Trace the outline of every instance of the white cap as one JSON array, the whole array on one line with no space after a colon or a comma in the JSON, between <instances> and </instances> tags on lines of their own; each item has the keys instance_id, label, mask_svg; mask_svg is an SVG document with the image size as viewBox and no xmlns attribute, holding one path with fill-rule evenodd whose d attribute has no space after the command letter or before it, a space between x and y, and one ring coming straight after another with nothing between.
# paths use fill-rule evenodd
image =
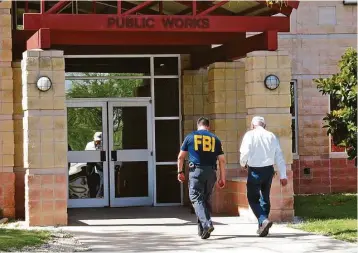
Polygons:
<instances>
[{"instance_id":1,"label":"white cap","mask_svg":"<svg viewBox=\"0 0 358 253\"><path fill-rule=\"evenodd\" d=\"M94 135L93 139L95 140L93 141L101 141L102 139L102 132L96 132Z\"/></svg>"},{"instance_id":2,"label":"white cap","mask_svg":"<svg viewBox=\"0 0 358 253\"><path fill-rule=\"evenodd\" d=\"M255 126L259 125L259 123L261 123L265 124L265 120L264 117L258 116L256 116L252 118L251 124Z\"/></svg>"}]
</instances>

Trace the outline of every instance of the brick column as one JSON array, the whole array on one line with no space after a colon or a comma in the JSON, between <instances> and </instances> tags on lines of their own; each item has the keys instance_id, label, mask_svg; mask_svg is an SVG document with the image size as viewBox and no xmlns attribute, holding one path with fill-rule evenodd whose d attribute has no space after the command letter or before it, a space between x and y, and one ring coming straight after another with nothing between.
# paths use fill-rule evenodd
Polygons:
<instances>
[{"instance_id":1,"label":"brick column","mask_svg":"<svg viewBox=\"0 0 358 253\"><path fill-rule=\"evenodd\" d=\"M291 123L290 104L291 106L290 95L291 67L291 60L287 52L280 51L276 52L257 51L248 54L245 62L246 70L245 76L246 78L245 90L246 98L246 106L248 109L247 122L247 127L249 127L252 117L258 115L265 117L268 130L273 132L279 139L287 166L288 185L285 187L281 187L279 181L279 174L274 178L271 191L271 219L277 221L292 220L294 212L293 209L293 182L291 166L292 162L292 138ZM269 90L264 85L264 78L270 74L274 74L280 78L280 86L275 90Z\"/></svg>"},{"instance_id":2,"label":"brick column","mask_svg":"<svg viewBox=\"0 0 358 253\"><path fill-rule=\"evenodd\" d=\"M185 135L196 129L196 120L200 117L205 115L208 116L210 112L207 101L208 93L208 80L207 71L203 69L199 70L185 70L183 75L182 98L183 105L184 127L184 135Z\"/></svg>"},{"instance_id":3,"label":"brick column","mask_svg":"<svg viewBox=\"0 0 358 253\"><path fill-rule=\"evenodd\" d=\"M0 3L0 217L3 216L11 218L15 217L15 176L13 172L14 162L14 133L13 110L13 75L11 66L12 56L11 15L10 13L12 1L4 1Z\"/></svg>"},{"instance_id":4,"label":"brick column","mask_svg":"<svg viewBox=\"0 0 358 253\"><path fill-rule=\"evenodd\" d=\"M22 77L21 62L12 62L13 74L14 104L14 113L13 117L14 121L15 150L14 159L15 186L15 204L16 218L24 218L25 212L25 184L24 182L25 172L23 160L23 120L22 97Z\"/></svg>"},{"instance_id":5,"label":"brick column","mask_svg":"<svg viewBox=\"0 0 358 253\"><path fill-rule=\"evenodd\" d=\"M208 85L209 96L208 100L211 111L212 127L213 132L221 139L227 162L227 168L226 173L228 181L227 187L222 190L215 188L213 198L213 211L216 213L223 213L237 215L239 199L238 189L229 181L239 176L240 171L238 161L238 150L242 137L246 130L246 113L247 111L245 103L245 66L243 61L237 62L220 62L212 64L209 68L209 87Z\"/></svg>"},{"instance_id":6,"label":"brick column","mask_svg":"<svg viewBox=\"0 0 358 253\"><path fill-rule=\"evenodd\" d=\"M204 116L210 117L210 114L208 100L208 72L204 68L199 70L184 70L182 78L182 92L181 90L182 98L183 134L183 138L188 134L196 129L196 122L199 117ZM184 189L184 198L185 204L189 204L189 199L188 194L187 183L186 181ZM184 62L188 66L187 58L182 59L182 67Z\"/></svg>"},{"instance_id":7,"label":"brick column","mask_svg":"<svg viewBox=\"0 0 358 253\"><path fill-rule=\"evenodd\" d=\"M24 53L22 63L22 87L23 97L22 104L24 112L23 124L24 144L24 168L26 169L25 182L25 218L27 223L31 226L67 225L67 128L65 98L65 82L64 59L62 51L38 51L32 50ZM40 76L48 76L52 81L52 88L46 92L40 92L35 85Z\"/></svg>"}]
</instances>

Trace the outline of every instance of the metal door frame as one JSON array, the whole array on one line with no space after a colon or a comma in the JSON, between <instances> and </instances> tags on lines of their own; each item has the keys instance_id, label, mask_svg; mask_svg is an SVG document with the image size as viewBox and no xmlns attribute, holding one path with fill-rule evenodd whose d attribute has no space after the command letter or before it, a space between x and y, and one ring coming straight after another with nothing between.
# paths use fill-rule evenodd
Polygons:
<instances>
[{"instance_id":1,"label":"metal door frame","mask_svg":"<svg viewBox=\"0 0 358 253\"><path fill-rule=\"evenodd\" d=\"M91 100L86 100L72 99L66 101L66 114L67 112L67 108L102 108L102 123L103 149L102 151L106 152L106 158L103 162L103 198L79 199L69 199L69 183L67 179L67 191L68 207L71 208L94 207L104 207L109 205L108 176L108 143L107 128L108 130L107 121L108 114L107 109L107 103L104 99L95 101ZM100 160L100 158L95 159L94 152L101 157L101 151L84 151L67 151L68 162L71 163L71 161L78 163L81 162L85 163ZM68 179L68 172L67 177Z\"/></svg>"},{"instance_id":2,"label":"metal door frame","mask_svg":"<svg viewBox=\"0 0 358 253\"><path fill-rule=\"evenodd\" d=\"M104 54L100 55L64 55L64 58L125 58L150 58L150 75L144 76L124 76L117 79L151 79L151 97L152 101L151 105L152 109L152 117L151 121L152 127L152 140L153 159L154 181L153 180L154 188L154 199L153 206L175 206L184 204L184 189L183 184L180 184L180 189L181 199L180 203L157 203L157 193L156 184L157 180L156 171L156 165L176 165L176 161L168 162L156 162L155 135L155 124L156 120L169 120L174 119L179 121L179 132L180 144L183 140L182 123L182 103L181 99L182 94L181 90L182 86L182 80L181 59L180 54ZM179 117L155 117L155 111L154 80L162 78L177 78L179 81ZM163 57L176 57L178 60L178 75L154 75L154 58L161 58ZM151 98L143 98L137 97L135 98L90 98L72 99L75 100L87 102L98 101L114 102L119 101L144 101ZM66 76L66 80L73 79L87 79L83 77L70 77ZM115 77L110 76L108 77L101 77L101 79L111 79Z\"/></svg>"},{"instance_id":3,"label":"metal door frame","mask_svg":"<svg viewBox=\"0 0 358 253\"><path fill-rule=\"evenodd\" d=\"M111 199L111 196L115 194L110 192L115 186L114 175L112 175L114 168L114 162L111 161L110 146L112 145L111 140L113 141L113 129L110 129L109 119L113 112L113 106L122 107L133 107L135 106L147 108L147 127L148 149L148 197L150 201L142 205L155 205L156 199L155 193L156 181L153 151L154 147L153 124L154 119L152 109L150 97L142 97L138 98L88 98L68 99L66 102L67 108L72 108L76 107L81 108L85 107L88 108L102 107L102 125L103 149L106 153L106 160L103 167L104 171L103 179L104 195L104 199L99 199L95 198L91 199L69 199L68 195L68 207L71 208L94 207L103 207L108 206L112 207L137 206L142 204L135 203L132 198L125 198L128 204L122 205L112 204L115 202L119 202L114 199L116 198ZM67 151L68 162L79 160L78 156L82 156L84 157L79 159L84 162L91 162L93 158L93 151ZM69 188L68 183L67 186Z\"/></svg>"},{"instance_id":4,"label":"metal door frame","mask_svg":"<svg viewBox=\"0 0 358 253\"><path fill-rule=\"evenodd\" d=\"M155 198L154 193L154 189L156 185L154 175L153 142L153 126L152 119L153 121L151 102L151 98L127 98L125 99L120 99L112 100L108 102L108 111L109 119L113 113L113 107L146 107L147 115L147 149L139 150L131 150L115 151L118 152L127 152L129 156L132 153L141 153L145 155L147 151L148 173L148 197L139 197L117 198L115 196L115 180L114 173L115 161L109 158L109 176L110 184L109 182L110 190L110 206L113 207L141 206L153 206ZM112 153L113 137L113 122L109 122L108 125L109 137L108 141L109 145L108 148ZM136 161L134 158L127 161Z\"/></svg>"}]
</instances>

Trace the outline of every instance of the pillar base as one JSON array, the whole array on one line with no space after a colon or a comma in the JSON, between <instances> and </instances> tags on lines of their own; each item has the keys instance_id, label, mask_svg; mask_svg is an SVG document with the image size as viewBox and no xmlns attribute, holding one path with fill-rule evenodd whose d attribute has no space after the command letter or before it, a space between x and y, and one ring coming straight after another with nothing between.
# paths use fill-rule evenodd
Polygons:
<instances>
[{"instance_id":1,"label":"pillar base","mask_svg":"<svg viewBox=\"0 0 358 253\"><path fill-rule=\"evenodd\" d=\"M216 188L213 197L212 201L213 213L222 215L224 214L243 217L248 220L254 222L258 222L248 203L246 188L246 177L241 177L237 178L234 178L227 180L227 186L223 189ZM293 221L294 214L293 205L294 201L293 196L293 184L292 171L287 171L288 181L288 186L282 187L278 176L274 177L271 189L270 199L271 203L271 209L269 219L275 222L280 222Z\"/></svg>"},{"instance_id":2,"label":"pillar base","mask_svg":"<svg viewBox=\"0 0 358 253\"><path fill-rule=\"evenodd\" d=\"M227 180L226 185L224 189L215 188L212 201L212 206L214 214L223 214L232 216L236 216L241 215L239 211L241 206L248 206L247 202L246 193L246 178L233 178Z\"/></svg>"},{"instance_id":3,"label":"pillar base","mask_svg":"<svg viewBox=\"0 0 358 253\"><path fill-rule=\"evenodd\" d=\"M19 219L24 219L25 217L25 181L24 183L25 176L25 172L23 171L16 171L15 174L15 204L16 202L15 208L16 218Z\"/></svg>"},{"instance_id":4,"label":"pillar base","mask_svg":"<svg viewBox=\"0 0 358 253\"><path fill-rule=\"evenodd\" d=\"M2 216L8 218L15 218L15 174L12 172L0 172L0 217Z\"/></svg>"},{"instance_id":5,"label":"pillar base","mask_svg":"<svg viewBox=\"0 0 358 253\"><path fill-rule=\"evenodd\" d=\"M25 174L25 221L28 226L48 226L67 225L67 191L66 174L59 174L55 175L51 174L43 175Z\"/></svg>"}]
</instances>

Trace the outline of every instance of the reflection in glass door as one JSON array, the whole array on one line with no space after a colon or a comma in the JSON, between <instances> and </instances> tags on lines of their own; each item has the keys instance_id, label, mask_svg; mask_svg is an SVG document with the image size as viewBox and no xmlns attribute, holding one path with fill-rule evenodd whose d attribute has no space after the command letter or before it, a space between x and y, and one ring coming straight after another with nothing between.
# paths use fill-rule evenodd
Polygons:
<instances>
[{"instance_id":1,"label":"reflection in glass door","mask_svg":"<svg viewBox=\"0 0 358 253\"><path fill-rule=\"evenodd\" d=\"M108 188L107 184L108 180L108 163L106 158L107 144L107 102L83 102L67 101L68 137L68 207L101 207L109 205Z\"/></svg>"},{"instance_id":2,"label":"reflection in glass door","mask_svg":"<svg viewBox=\"0 0 358 253\"><path fill-rule=\"evenodd\" d=\"M69 193L69 206L83 207L100 206L160 205L181 205L183 201L183 185L177 181L176 157L179 151L181 141L180 82L180 60L179 55L134 55L130 56L110 55L66 55L66 96L70 103L77 101L76 106L68 107L69 117L69 169L70 174L69 181L71 189ZM87 144L94 141L95 132L103 132L103 147L99 150L98 145L90 150L86 149ZM198 83L193 79L191 83L194 91L202 92L201 79ZM203 110L200 101L195 106L196 111ZM70 116L76 114L84 115L77 119ZM100 174L100 168L103 162L103 178ZM89 103L83 107L81 103ZM77 170L84 174L75 173ZM91 177L85 173L90 173Z\"/></svg>"},{"instance_id":3,"label":"reflection in glass door","mask_svg":"<svg viewBox=\"0 0 358 253\"><path fill-rule=\"evenodd\" d=\"M149 99L144 98L141 100L135 100L127 99L126 101L109 103L109 147L111 159L110 166L110 200L111 206L117 207L122 206L144 206L153 204L153 180L152 157L152 153L151 149L152 145L151 128L151 110Z\"/></svg>"}]
</instances>

